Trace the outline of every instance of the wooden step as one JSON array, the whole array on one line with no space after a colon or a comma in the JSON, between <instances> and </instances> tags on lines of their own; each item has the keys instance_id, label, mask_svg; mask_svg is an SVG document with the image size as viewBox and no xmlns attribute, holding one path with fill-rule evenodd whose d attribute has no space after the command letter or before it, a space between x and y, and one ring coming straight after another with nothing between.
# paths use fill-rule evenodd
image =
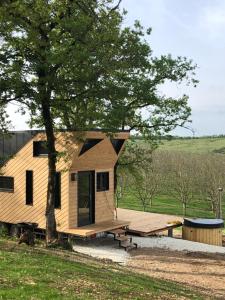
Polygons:
<instances>
[{"instance_id":1,"label":"wooden step","mask_svg":"<svg viewBox=\"0 0 225 300\"><path fill-rule=\"evenodd\" d=\"M107 234L112 234L114 236L114 240L118 237L125 236L127 232L125 232L127 231L121 228L118 229L107 231Z\"/></svg>"},{"instance_id":2,"label":"wooden step","mask_svg":"<svg viewBox=\"0 0 225 300\"><path fill-rule=\"evenodd\" d=\"M113 230L111 230L107 232L107 233L115 235L119 235L126 234L126 230L125 230L121 228Z\"/></svg>"},{"instance_id":3,"label":"wooden step","mask_svg":"<svg viewBox=\"0 0 225 300\"><path fill-rule=\"evenodd\" d=\"M133 243L128 241L125 241L120 243L120 247L123 247L125 250L126 251L136 248L134 249L137 249L137 243Z\"/></svg>"},{"instance_id":4,"label":"wooden step","mask_svg":"<svg viewBox=\"0 0 225 300\"><path fill-rule=\"evenodd\" d=\"M115 239L119 241L126 241L130 240L131 243L132 239L132 238L127 237L129 236L123 235L121 236L117 236Z\"/></svg>"}]
</instances>

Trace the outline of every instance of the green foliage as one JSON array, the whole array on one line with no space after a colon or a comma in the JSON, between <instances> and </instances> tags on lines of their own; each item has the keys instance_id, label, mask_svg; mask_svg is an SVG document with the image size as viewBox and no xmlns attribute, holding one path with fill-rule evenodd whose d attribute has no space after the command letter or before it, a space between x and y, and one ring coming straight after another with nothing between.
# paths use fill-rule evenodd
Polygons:
<instances>
[{"instance_id":1,"label":"green foliage","mask_svg":"<svg viewBox=\"0 0 225 300\"><path fill-rule=\"evenodd\" d=\"M2 226L0 226L0 237L8 237L8 231L6 227Z\"/></svg>"},{"instance_id":2,"label":"green foliage","mask_svg":"<svg viewBox=\"0 0 225 300\"><path fill-rule=\"evenodd\" d=\"M0 36L1 40L0 61L1 74L0 83L0 102L6 104L13 101L20 103L20 111L29 110L31 117L30 126L44 127L43 112L43 101L50 106L54 125L58 127L83 129L93 127L109 128L110 131L127 128L134 129L149 138L169 132L177 126L183 126L190 116L190 109L187 103L188 97L184 95L178 99L159 94L158 88L167 81L177 83L185 82L196 84L194 71L196 67L189 59L180 57L174 58L170 55L165 55L158 58L153 56L151 48L145 40L145 34L150 34L150 30L145 31L139 22L135 22L133 27L122 28L122 23L126 12L120 12L117 5L113 6L114 1L109 0L87 1L77 1L15 0L3 2L0 7ZM148 109L148 117L143 118L142 109Z\"/></svg>"},{"instance_id":3,"label":"green foliage","mask_svg":"<svg viewBox=\"0 0 225 300\"><path fill-rule=\"evenodd\" d=\"M6 134L8 131L9 126L10 128L11 123L9 119L9 115L6 112L6 106L2 104L1 103L0 101L0 136L1 138L2 134Z\"/></svg>"}]
</instances>

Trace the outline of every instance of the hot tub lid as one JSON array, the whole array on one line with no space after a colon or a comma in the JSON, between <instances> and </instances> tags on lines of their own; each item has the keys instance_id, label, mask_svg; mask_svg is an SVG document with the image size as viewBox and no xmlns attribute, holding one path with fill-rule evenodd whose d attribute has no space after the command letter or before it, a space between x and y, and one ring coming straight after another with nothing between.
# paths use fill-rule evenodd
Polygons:
<instances>
[{"instance_id":1,"label":"hot tub lid","mask_svg":"<svg viewBox=\"0 0 225 300\"><path fill-rule=\"evenodd\" d=\"M224 221L221 219L211 219L193 218L194 219L185 218L184 221L184 226L198 228L223 228L224 226Z\"/></svg>"}]
</instances>

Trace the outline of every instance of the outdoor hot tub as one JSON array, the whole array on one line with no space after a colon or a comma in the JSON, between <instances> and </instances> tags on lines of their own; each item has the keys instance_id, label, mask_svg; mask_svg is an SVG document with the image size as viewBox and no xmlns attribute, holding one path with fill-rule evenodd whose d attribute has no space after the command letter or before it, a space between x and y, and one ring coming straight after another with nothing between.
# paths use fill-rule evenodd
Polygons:
<instances>
[{"instance_id":1,"label":"outdoor hot tub","mask_svg":"<svg viewBox=\"0 0 225 300\"><path fill-rule=\"evenodd\" d=\"M203 219L199 218L193 219L185 218L182 230L182 237L183 239L197 242L209 244L213 245L222 246L222 238L224 225L224 221L221 219Z\"/></svg>"}]
</instances>

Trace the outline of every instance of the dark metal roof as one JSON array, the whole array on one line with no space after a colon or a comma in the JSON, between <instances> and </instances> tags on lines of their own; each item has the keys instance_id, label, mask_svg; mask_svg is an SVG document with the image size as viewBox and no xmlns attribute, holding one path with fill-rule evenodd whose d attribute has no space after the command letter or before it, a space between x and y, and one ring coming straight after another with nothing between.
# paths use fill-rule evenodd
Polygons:
<instances>
[{"instance_id":1,"label":"dark metal roof","mask_svg":"<svg viewBox=\"0 0 225 300\"><path fill-rule=\"evenodd\" d=\"M6 135L4 133L0 138L0 165L2 165L9 159L14 155L34 136L39 132L35 130L28 130L26 131L13 131Z\"/></svg>"},{"instance_id":2,"label":"dark metal roof","mask_svg":"<svg viewBox=\"0 0 225 300\"><path fill-rule=\"evenodd\" d=\"M105 132L120 133L127 132L127 133L131 131L129 130L112 129L102 128L103 129L97 128L91 128L89 129L69 129L71 130L65 129L58 129L55 131L60 132L84 132L88 131ZM46 131L43 129L36 129L32 130L26 130L14 131L10 131L9 134L26 133L32 133L36 134L39 133L43 133ZM1 134L0 137L1 139Z\"/></svg>"}]
</instances>

